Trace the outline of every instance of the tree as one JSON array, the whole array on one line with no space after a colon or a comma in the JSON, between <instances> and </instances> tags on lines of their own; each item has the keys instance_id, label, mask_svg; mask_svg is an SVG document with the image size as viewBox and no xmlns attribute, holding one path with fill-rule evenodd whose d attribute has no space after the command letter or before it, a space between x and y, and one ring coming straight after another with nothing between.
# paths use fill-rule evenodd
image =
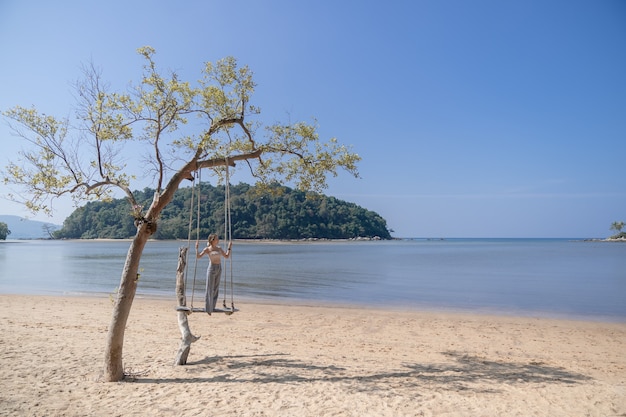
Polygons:
<instances>
[{"instance_id":1,"label":"tree","mask_svg":"<svg viewBox=\"0 0 626 417\"><path fill-rule=\"evenodd\" d=\"M6 240L7 236L11 234L11 232L9 229L7 224L3 222L0 222L0 240Z\"/></svg>"},{"instance_id":2,"label":"tree","mask_svg":"<svg viewBox=\"0 0 626 417\"><path fill-rule=\"evenodd\" d=\"M42 229L45 235L46 235L51 239L53 239L54 238L53 233L55 229L56 228L52 225L47 223L45 223L42 225Z\"/></svg>"},{"instance_id":3,"label":"tree","mask_svg":"<svg viewBox=\"0 0 626 417\"><path fill-rule=\"evenodd\" d=\"M626 232L621 232L624 227L625 223L622 221L616 222L618 221L614 222L613 222L610 228L610 230L615 230L617 233L613 236L610 238L615 239L622 239L626 238Z\"/></svg>"},{"instance_id":4,"label":"tree","mask_svg":"<svg viewBox=\"0 0 626 417\"><path fill-rule=\"evenodd\" d=\"M625 224L623 221L619 221L621 222L613 222L610 228L610 230L614 230L619 233L620 233L623 228Z\"/></svg>"},{"instance_id":5,"label":"tree","mask_svg":"<svg viewBox=\"0 0 626 417\"><path fill-rule=\"evenodd\" d=\"M147 240L156 230L159 216L183 181L192 178L198 170L210 168L221 178L226 166L234 167L240 160L261 185L278 181L292 182L299 189L321 190L326 187L326 177L342 168L358 178L357 166L359 156L333 138L324 142L320 140L316 124L304 123L263 125L258 119L261 110L249 103L255 87L252 73L246 66L240 67L232 56L204 65L197 86L181 81L173 71L165 77L157 70L154 48L144 47L137 50L144 60L142 81L125 92L110 92L109 86L102 82L101 73L91 64L83 69L83 80L76 83L78 105L75 116L80 125L74 127L67 118L61 119L40 113L34 108L15 107L4 112L14 133L28 142L32 149L21 152L21 165L12 162L5 168L5 181L26 191L26 199L13 198L22 202L32 211L50 212L52 199L69 194L77 203L111 198L114 190L122 190L129 203L129 210L135 218L136 233L130 244L121 277L106 341L103 377L105 381L121 381L124 377L122 356L125 328L137 287L139 262ZM147 208L140 205L130 187L133 178L124 161L147 165L151 174L154 194ZM131 153L123 146L132 144Z\"/></svg>"}]
</instances>

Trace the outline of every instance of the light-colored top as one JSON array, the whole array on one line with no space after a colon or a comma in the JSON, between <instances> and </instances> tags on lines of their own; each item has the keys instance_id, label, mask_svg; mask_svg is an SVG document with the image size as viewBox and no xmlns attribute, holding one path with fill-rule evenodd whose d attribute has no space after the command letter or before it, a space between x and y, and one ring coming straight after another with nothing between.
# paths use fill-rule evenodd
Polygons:
<instances>
[{"instance_id":1,"label":"light-colored top","mask_svg":"<svg viewBox=\"0 0 626 417\"><path fill-rule=\"evenodd\" d=\"M221 257L228 258L231 253L231 249L230 245L226 252L219 246L215 246L208 244L201 252L197 253L197 244L196 247L196 254L197 258L200 258L206 254L209 256L211 263L216 264L221 262Z\"/></svg>"}]
</instances>

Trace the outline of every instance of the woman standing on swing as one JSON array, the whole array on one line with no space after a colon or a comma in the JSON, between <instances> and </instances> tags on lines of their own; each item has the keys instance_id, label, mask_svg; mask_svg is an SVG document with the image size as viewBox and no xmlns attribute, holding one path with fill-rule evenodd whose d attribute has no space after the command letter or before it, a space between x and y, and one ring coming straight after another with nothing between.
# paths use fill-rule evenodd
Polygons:
<instances>
[{"instance_id":1,"label":"woman standing on swing","mask_svg":"<svg viewBox=\"0 0 626 417\"><path fill-rule=\"evenodd\" d=\"M197 259L198 259L205 255L208 255L210 262L207 271L206 291L205 295L206 303L206 313L211 314L214 310L218 299L221 274L221 257L229 258L232 250L232 240L228 245L227 253L219 245L219 238L217 234L209 234L207 245L202 251L198 253L199 242L197 240L195 246Z\"/></svg>"}]
</instances>

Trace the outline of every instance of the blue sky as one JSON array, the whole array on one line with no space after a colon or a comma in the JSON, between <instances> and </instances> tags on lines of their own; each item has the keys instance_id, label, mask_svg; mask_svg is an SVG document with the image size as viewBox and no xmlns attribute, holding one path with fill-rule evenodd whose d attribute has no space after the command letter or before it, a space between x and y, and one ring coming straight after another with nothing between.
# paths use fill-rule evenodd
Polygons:
<instances>
[{"instance_id":1,"label":"blue sky","mask_svg":"<svg viewBox=\"0 0 626 417\"><path fill-rule=\"evenodd\" d=\"M157 50L156 59L161 68L175 70L183 79L196 80L203 63L231 55L253 70L258 86L253 101L262 108L264 122L318 120L322 138L336 137L362 156L360 180L344 174L330 180L326 194L357 203L382 215L398 237L608 237L612 221L626 220L626 2L619 0L514 0L310 1L117 1L50 1L0 0L0 109L35 105L40 111L61 116L69 115L73 106L72 83L81 77L80 65L93 61L113 87L121 89L140 78L142 61L135 49L148 44ZM1 167L22 147L1 120L0 125ZM59 200L54 218L34 217L59 223L73 210L69 202ZM0 214L24 215L24 209L0 197ZM0 196L6 195L8 188L0 184Z\"/></svg>"}]
</instances>

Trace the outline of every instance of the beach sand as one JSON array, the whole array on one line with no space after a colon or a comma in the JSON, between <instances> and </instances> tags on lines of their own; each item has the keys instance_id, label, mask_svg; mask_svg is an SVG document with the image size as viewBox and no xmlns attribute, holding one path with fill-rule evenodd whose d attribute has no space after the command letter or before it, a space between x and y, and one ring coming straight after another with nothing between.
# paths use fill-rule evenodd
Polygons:
<instances>
[{"instance_id":1,"label":"beach sand","mask_svg":"<svg viewBox=\"0 0 626 417\"><path fill-rule=\"evenodd\" d=\"M241 311L233 315L195 313L190 316L191 330L202 338L193 344L187 366L173 366L180 338L173 301L137 298L134 302L125 337L124 364L128 377L123 383L104 383L99 380L112 305L108 297L0 296L0 416L438 416L626 416L626 324L433 312L372 310L313 306L240 303Z\"/></svg>"}]
</instances>

